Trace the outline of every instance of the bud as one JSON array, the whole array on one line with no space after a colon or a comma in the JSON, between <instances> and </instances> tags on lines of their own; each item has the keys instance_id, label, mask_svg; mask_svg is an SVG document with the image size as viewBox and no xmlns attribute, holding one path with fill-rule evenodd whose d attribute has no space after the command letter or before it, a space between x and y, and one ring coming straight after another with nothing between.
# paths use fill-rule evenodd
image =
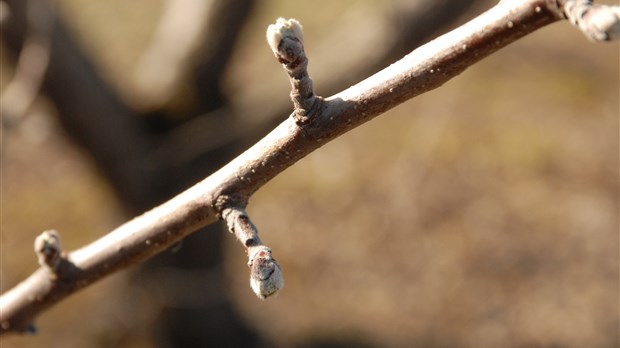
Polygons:
<instances>
[{"instance_id":1,"label":"bud","mask_svg":"<svg viewBox=\"0 0 620 348\"><path fill-rule=\"evenodd\" d=\"M56 272L61 261L62 253L59 234L54 229L45 231L35 239L34 246L35 253L37 254L39 264L43 267L47 267L54 273Z\"/></svg>"},{"instance_id":2,"label":"bud","mask_svg":"<svg viewBox=\"0 0 620 348\"><path fill-rule=\"evenodd\" d=\"M276 294L284 286L284 282L281 270L279 265L273 257L270 249L263 245L249 248L249 260L248 265L251 269L250 280L250 284L253 291L259 298L264 299Z\"/></svg>"},{"instance_id":3,"label":"bud","mask_svg":"<svg viewBox=\"0 0 620 348\"><path fill-rule=\"evenodd\" d=\"M303 32L301 24L296 19L290 19L278 18L275 24L271 24L268 28L266 34L268 43L274 54L281 63L288 64L296 61L305 56L303 45Z\"/></svg>"}]
</instances>

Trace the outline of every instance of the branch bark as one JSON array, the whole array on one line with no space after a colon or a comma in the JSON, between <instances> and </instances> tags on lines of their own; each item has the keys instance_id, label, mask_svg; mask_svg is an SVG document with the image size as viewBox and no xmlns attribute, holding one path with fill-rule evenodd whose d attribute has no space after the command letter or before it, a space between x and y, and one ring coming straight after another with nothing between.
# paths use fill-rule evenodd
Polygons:
<instances>
[{"instance_id":1,"label":"branch bark","mask_svg":"<svg viewBox=\"0 0 620 348\"><path fill-rule=\"evenodd\" d=\"M107 275L152 257L198 229L226 216L244 216L226 211L230 206L219 204L223 198L236 202L235 211L241 211L252 194L279 173L322 145L384 112L415 96L438 87L483 58L539 28L564 18L564 4L571 1L531 0L527 1L504 1L480 16L459 28L417 49L394 64L352 87L321 101L317 111L307 114L295 110L293 114L311 117L300 122L298 118L290 117L254 146L215 173L169 201L126 223L102 238L82 248L64 255L51 273L48 265L40 268L24 281L0 297L0 327L2 333L31 331L34 318L43 311L68 296Z\"/></svg>"}]
</instances>

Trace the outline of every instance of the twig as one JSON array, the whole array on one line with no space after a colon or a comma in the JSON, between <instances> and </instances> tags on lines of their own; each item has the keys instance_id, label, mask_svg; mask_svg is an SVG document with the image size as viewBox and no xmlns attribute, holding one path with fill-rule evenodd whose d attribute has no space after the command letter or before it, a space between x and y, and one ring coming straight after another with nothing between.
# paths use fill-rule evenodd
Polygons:
<instances>
[{"instance_id":1,"label":"twig","mask_svg":"<svg viewBox=\"0 0 620 348\"><path fill-rule=\"evenodd\" d=\"M248 255L248 265L251 269L250 274L250 285L254 292L259 298L264 299L276 294L284 285L282 273L279 265L272 255L271 249L264 245L260 239L256 228L242 207L240 202L236 202L227 196L221 196L218 203L219 209L222 213L222 217L226 223L230 232L234 234L237 238L244 246Z\"/></svg>"},{"instance_id":2,"label":"twig","mask_svg":"<svg viewBox=\"0 0 620 348\"><path fill-rule=\"evenodd\" d=\"M374 5L372 12L364 7L354 7L331 26L331 32L338 34L316 40L313 56L321 55L320 59L313 59L314 73L314 80L320 80L323 93L334 93L341 90L380 70L422 44L442 33L448 26L452 25L477 2L473 0L434 0L422 2L402 1L393 1L390 7L380 10ZM261 88L276 82L277 75L258 72L252 81L248 80L238 86L240 93L234 95L235 104L240 105L239 119L251 128L261 131L263 127L269 126L268 131L273 127L275 117L285 114L290 111L288 104L283 102L278 88ZM343 43L347 43L346 54L334 53L334 48ZM254 106L262 102L259 110ZM269 100L268 104L263 102Z\"/></svg>"},{"instance_id":3,"label":"twig","mask_svg":"<svg viewBox=\"0 0 620 348\"><path fill-rule=\"evenodd\" d=\"M321 98L314 95L312 78L310 78L307 70L308 60L305 54L303 43L303 33L301 24L295 19L286 20L283 18L278 18L275 24L270 25L267 30L267 40L274 54L278 60L283 66L289 76L292 89L291 96L294 106L293 118L297 121L298 125L303 126L311 123L313 118L318 111L320 107Z\"/></svg>"},{"instance_id":4,"label":"twig","mask_svg":"<svg viewBox=\"0 0 620 348\"><path fill-rule=\"evenodd\" d=\"M254 192L285 169L326 142L415 96L438 87L481 59L539 28L563 18L563 10L556 2L544 0L505 1L461 27L417 49L398 62L354 86L323 101L308 123L288 118L262 140L224 167L198 184L158 207L126 223L95 242L68 254L59 279L52 281L45 267L41 268L24 281L0 297L0 332L19 332L30 326L35 317L44 310L78 290L114 272L144 260L168 248L184 237L223 216L236 232L238 228L245 244L252 240L256 241L254 228L239 228L252 225L244 222L242 206ZM249 242L248 252L251 260L272 263L264 268L259 264L257 276L261 279L276 267L270 253L265 249L252 249L255 242ZM233 201L244 203L239 205L220 204L225 197L234 197ZM272 293L268 287L266 292L258 285L259 293Z\"/></svg>"}]
</instances>

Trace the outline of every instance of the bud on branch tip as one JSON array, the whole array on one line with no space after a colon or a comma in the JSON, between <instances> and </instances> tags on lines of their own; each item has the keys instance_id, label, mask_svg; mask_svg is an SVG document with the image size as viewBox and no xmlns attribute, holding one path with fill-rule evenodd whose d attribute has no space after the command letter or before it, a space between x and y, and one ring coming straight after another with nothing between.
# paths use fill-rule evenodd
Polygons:
<instances>
[{"instance_id":1,"label":"bud on branch tip","mask_svg":"<svg viewBox=\"0 0 620 348\"><path fill-rule=\"evenodd\" d=\"M290 19L278 18L275 24L270 25L267 30L267 41L277 59L283 66L289 77L292 89L291 96L294 106L293 117L298 125L303 126L312 123L320 109L322 98L315 95L313 88L313 83L307 71L308 61L304 48L303 41L303 33L301 24L296 19Z\"/></svg>"},{"instance_id":2,"label":"bud on branch tip","mask_svg":"<svg viewBox=\"0 0 620 348\"><path fill-rule=\"evenodd\" d=\"M269 25L266 35L269 45L276 56L280 49L282 39L289 39L294 41L298 41L303 45L303 32L301 23L295 19L286 19L279 17L274 24Z\"/></svg>"},{"instance_id":3,"label":"bud on branch tip","mask_svg":"<svg viewBox=\"0 0 620 348\"><path fill-rule=\"evenodd\" d=\"M258 231L242 207L229 204L225 199L221 211L222 218L226 223L230 232L234 234L241 243L246 249L248 256L248 265L250 268L250 284L253 291L259 298L264 299L276 294L284 285L283 275L279 265L272 255L271 249L263 244L258 235Z\"/></svg>"},{"instance_id":4,"label":"bud on branch tip","mask_svg":"<svg viewBox=\"0 0 620 348\"><path fill-rule=\"evenodd\" d=\"M50 272L50 276L56 279L62 257L62 250L60 244L60 238L58 232L54 230L45 231L35 239L34 248L36 254L38 258L38 262L41 266L47 268Z\"/></svg>"},{"instance_id":5,"label":"bud on branch tip","mask_svg":"<svg viewBox=\"0 0 620 348\"><path fill-rule=\"evenodd\" d=\"M250 282L251 287L254 292L259 298L264 299L276 294L284 285L284 281L281 270L279 265L273 257L270 249L264 245L248 248L248 256L249 258L248 265L251 269Z\"/></svg>"}]
</instances>

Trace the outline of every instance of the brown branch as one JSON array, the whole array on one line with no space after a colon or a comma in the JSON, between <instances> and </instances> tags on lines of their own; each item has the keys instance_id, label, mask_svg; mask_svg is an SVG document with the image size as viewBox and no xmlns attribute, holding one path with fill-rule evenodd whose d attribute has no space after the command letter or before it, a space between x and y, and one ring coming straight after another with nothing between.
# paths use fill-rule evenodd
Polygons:
<instances>
[{"instance_id":1,"label":"brown branch","mask_svg":"<svg viewBox=\"0 0 620 348\"><path fill-rule=\"evenodd\" d=\"M563 18L563 12L556 1L540 0L505 1L463 26L417 49L398 62L369 78L323 101L309 123L299 122L291 117L282 123L262 140L224 167L198 184L158 207L126 223L102 238L61 258L54 277L49 277L49 267L42 267L24 281L0 297L0 332L20 332L32 327L32 322L38 314L74 292L116 271L142 261L166 249L192 232L226 215L229 226L239 226L239 222L230 221L232 216L243 217L237 206L221 205L223 197L232 201L245 203L254 192L289 166L332 139L411 98L441 85L478 61L510 43L539 28ZM266 261L272 260L270 253L263 250L250 255L262 257ZM238 214L233 214L225 209L231 209Z\"/></svg>"}]
</instances>

